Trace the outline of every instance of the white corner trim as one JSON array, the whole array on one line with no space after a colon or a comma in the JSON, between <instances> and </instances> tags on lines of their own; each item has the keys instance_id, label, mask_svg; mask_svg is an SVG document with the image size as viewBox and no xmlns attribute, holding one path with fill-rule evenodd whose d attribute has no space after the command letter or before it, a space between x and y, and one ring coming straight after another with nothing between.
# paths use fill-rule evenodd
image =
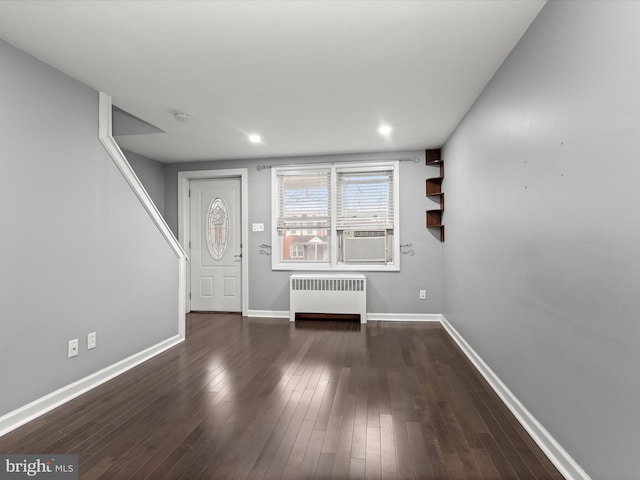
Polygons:
<instances>
[{"instance_id":1,"label":"white corner trim","mask_svg":"<svg viewBox=\"0 0 640 480\"><path fill-rule=\"evenodd\" d=\"M368 321L377 321L400 322L441 322L441 314L409 314L403 313L404 314L383 313L368 313L367 316Z\"/></svg>"},{"instance_id":2,"label":"white corner trim","mask_svg":"<svg viewBox=\"0 0 640 480\"><path fill-rule=\"evenodd\" d=\"M0 417L0 437L40 416L102 384L184 341L183 337L176 335L105 368L42 397Z\"/></svg>"},{"instance_id":3,"label":"white corner trim","mask_svg":"<svg viewBox=\"0 0 640 480\"><path fill-rule=\"evenodd\" d=\"M186 296L186 269L187 255L175 237L142 184L112 135L112 100L110 96L100 91L99 99L98 138L108 154L129 185L168 244L174 252L178 260L178 333L184 340L186 331L185 322Z\"/></svg>"},{"instance_id":4,"label":"white corner trim","mask_svg":"<svg viewBox=\"0 0 640 480\"><path fill-rule=\"evenodd\" d=\"M112 136L112 106L111 97L100 91L99 118L99 139L103 146L150 216L158 228L174 251L177 257L187 257L185 252L173 234L132 168L115 140Z\"/></svg>"},{"instance_id":5,"label":"white corner trim","mask_svg":"<svg viewBox=\"0 0 640 480\"><path fill-rule=\"evenodd\" d=\"M448 321L444 316L440 316L442 325L450 336L456 343L516 418L563 476L568 480L592 480L589 476L552 436L500 379L496 373L490 368L452 325Z\"/></svg>"},{"instance_id":6,"label":"white corner trim","mask_svg":"<svg viewBox=\"0 0 640 480\"><path fill-rule=\"evenodd\" d=\"M285 318L289 321L289 311L281 311L259 310L248 310L247 317L271 318Z\"/></svg>"}]
</instances>

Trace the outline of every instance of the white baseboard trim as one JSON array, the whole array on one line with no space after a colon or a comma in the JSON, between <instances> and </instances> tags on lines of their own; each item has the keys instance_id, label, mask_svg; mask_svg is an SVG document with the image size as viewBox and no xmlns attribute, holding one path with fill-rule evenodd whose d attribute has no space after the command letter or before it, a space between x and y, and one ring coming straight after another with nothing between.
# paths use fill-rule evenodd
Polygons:
<instances>
[{"instance_id":1,"label":"white baseboard trim","mask_svg":"<svg viewBox=\"0 0 640 480\"><path fill-rule=\"evenodd\" d=\"M405 314L383 313L370 313L366 315L368 321L384 321L407 322L440 322L442 318L440 314ZM275 318L290 318L289 311L252 310L249 310L247 316L250 317Z\"/></svg>"},{"instance_id":2,"label":"white baseboard trim","mask_svg":"<svg viewBox=\"0 0 640 480\"><path fill-rule=\"evenodd\" d=\"M183 337L176 335L105 368L42 397L0 417L0 437L40 416L98 386L184 341Z\"/></svg>"},{"instance_id":3,"label":"white baseboard trim","mask_svg":"<svg viewBox=\"0 0 640 480\"><path fill-rule=\"evenodd\" d=\"M589 476L561 446L500 379L497 375L482 359L445 317L441 315L441 324L456 343L516 418L563 476L568 480L592 480Z\"/></svg>"},{"instance_id":4,"label":"white baseboard trim","mask_svg":"<svg viewBox=\"0 0 640 480\"><path fill-rule=\"evenodd\" d=\"M272 318L285 318L289 321L289 311L281 311L259 310L248 310L247 315L249 317Z\"/></svg>"},{"instance_id":5,"label":"white baseboard trim","mask_svg":"<svg viewBox=\"0 0 640 480\"><path fill-rule=\"evenodd\" d=\"M441 314L414 314L372 313L368 313L367 316L368 321L377 321L400 322L441 322Z\"/></svg>"}]
</instances>

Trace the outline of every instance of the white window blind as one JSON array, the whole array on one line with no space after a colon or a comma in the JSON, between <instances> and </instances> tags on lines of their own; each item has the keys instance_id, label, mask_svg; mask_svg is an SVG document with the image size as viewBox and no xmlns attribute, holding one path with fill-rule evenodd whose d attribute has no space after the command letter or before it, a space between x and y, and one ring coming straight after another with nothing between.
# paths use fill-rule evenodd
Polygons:
<instances>
[{"instance_id":1,"label":"white window blind","mask_svg":"<svg viewBox=\"0 0 640 480\"><path fill-rule=\"evenodd\" d=\"M375 228L394 229L393 180L394 171L391 167L387 169L355 171L351 169L341 171L337 169L337 214L336 225L337 229L358 228L366 229Z\"/></svg>"},{"instance_id":2,"label":"white window blind","mask_svg":"<svg viewBox=\"0 0 640 480\"><path fill-rule=\"evenodd\" d=\"M310 227L328 227L330 223L330 170L326 170L295 172L280 172L277 177L278 187L278 211L277 226L279 230L290 229L310 229Z\"/></svg>"}]
</instances>

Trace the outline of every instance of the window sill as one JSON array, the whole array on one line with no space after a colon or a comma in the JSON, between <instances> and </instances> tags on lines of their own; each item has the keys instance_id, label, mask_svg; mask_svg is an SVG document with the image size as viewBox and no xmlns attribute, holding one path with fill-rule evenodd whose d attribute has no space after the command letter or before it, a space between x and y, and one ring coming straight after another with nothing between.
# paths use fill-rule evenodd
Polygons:
<instances>
[{"instance_id":1,"label":"window sill","mask_svg":"<svg viewBox=\"0 0 640 480\"><path fill-rule=\"evenodd\" d=\"M397 264L377 265L336 265L300 264L293 265L285 264L281 264L272 266L272 271L284 271L335 272L361 272L365 271L384 272L399 272L401 267Z\"/></svg>"}]
</instances>

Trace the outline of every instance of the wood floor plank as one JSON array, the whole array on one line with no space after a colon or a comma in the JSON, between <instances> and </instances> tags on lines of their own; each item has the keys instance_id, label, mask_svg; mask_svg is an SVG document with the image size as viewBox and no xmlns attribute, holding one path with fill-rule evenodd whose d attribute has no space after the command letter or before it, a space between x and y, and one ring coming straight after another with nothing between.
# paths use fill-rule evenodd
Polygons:
<instances>
[{"instance_id":1,"label":"wood floor plank","mask_svg":"<svg viewBox=\"0 0 640 480\"><path fill-rule=\"evenodd\" d=\"M314 421L313 419L305 419L302 423L286 463L281 476L282 479L293 479L298 478L311 437L313 433Z\"/></svg>"},{"instance_id":2,"label":"wood floor plank","mask_svg":"<svg viewBox=\"0 0 640 480\"><path fill-rule=\"evenodd\" d=\"M313 478L317 480L333 478L332 474L334 465L335 457L335 453L328 453L324 452L320 454L317 464L315 474Z\"/></svg>"},{"instance_id":3,"label":"wood floor plank","mask_svg":"<svg viewBox=\"0 0 640 480\"><path fill-rule=\"evenodd\" d=\"M406 426L409 444L409 449L417 478L425 477L428 478L433 478L433 470L427 454L427 447L420 424L417 422L407 422Z\"/></svg>"},{"instance_id":4,"label":"wood floor plank","mask_svg":"<svg viewBox=\"0 0 640 480\"><path fill-rule=\"evenodd\" d=\"M393 427L393 420L392 415L386 414L380 414L380 421L381 453L381 461L382 479L394 479L398 478L398 467L396 453L396 448Z\"/></svg>"},{"instance_id":5,"label":"wood floor plank","mask_svg":"<svg viewBox=\"0 0 640 480\"><path fill-rule=\"evenodd\" d=\"M351 458L350 463L348 475L347 479L360 480L365 480L365 459L357 458Z\"/></svg>"},{"instance_id":6,"label":"wood floor plank","mask_svg":"<svg viewBox=\"0 0 640 480\"><path fill-rule=\"evenodd\" d=\"M480 438L485 450L491 459L502 479L506 480L517 479L519 478L508 459L502 450L497 444L494 438L489 434L482 433L484 434L480 434Z\"/></svg>"},{"instance_id":7,"label":"wood floor plank","mask_svg":"<svg viewBox=\"0 0 640 480\"><path fill-rule=\"evenodd\" d=\"M477 465L483 479L486 480L499 479L500 475L495 466L490 456L486 450L482 448L477 448L473 450L473 454Z\"/></svg>"},{"instance_id":8,"label":"wood floor plank","mask_svg":"<svg viewBox=\"0 0 640 480\"><path fill-rule=\"evenodd\" d=\"M325 432L321 430L313 430L310 439L300 470L300 474L298 478L305 479L314 478L321 453Z\"/></svg>"},{"instance_id":9,"label":"wood floor plank","mask_svg":"<svg viewBox=\"0 0 640 480\"><path fill-rule=\"evenodd\" d=\"M94 480L98 478L107 470L114 464L116 463L117 459L114 457L102 457L98 463L92 468L85 472L82 477L85 480Z\"/></svg>"},{"instance_id":10,"label":"wood floor plank","mask_svg":"<svg viewBox=\"0 0 640 480\"><path fill-rule=\"evenodd\" d=\"M308 409L305 416L305 420L313 420L315 425L315 420L317 420L324 397L327 390L328 382L325 380L321 380L314 386L312 391L313 395Z\"/></svg>"},{"instance_id":11,"label":"wood floor plank","mask_svg":"<svg viewBox=\"0 0 640 480\"><path fill-rule=\"evenodd\" d=\"M232 314L191 313L187 320L187 341L0 438L0 451L10 453L78 453L81 480L119 480L304 479L373 479L480 480L514 479L558 480L562 477L439 324L372 322L368 325L320 319L291 322L274 319L251 319Z\"/></svg>"},{"instance_id":12,"label":"wood floor plank","mask_svg":"<svg viewBox=\"0 0 640 480\"><path fill-rule=\"evenodd\" d=\"M381 449L380 428L367 426L366 450L365 465L365 478L371 480L380 480L382 475L381 464Z\"/></svg>"},{"instance_id":13,"label":"wood floor plank","mask_svg":"<svg viewBox=\"0 0 640 480\"><path fill-rule=\"evenodd\" d=\"M348 478L350 462L352 455L351 451L353 440L353 433L355 416L356 400L355 396L351 393L347 393L344 400L341 413L341 419L337 443L337 447L334 459L333 478Z\"/></svg>"},{"instance_id":14,"label":"wood floor plank","mask_svg":"<svg viewBox=\"0 0 640 480\"><path fill-rule=\"evenodd\" d=\"M392 415L397 465L399 478L404 479L412 480L416 478L412 453L408 434L406 418L403 412L397 412Z\"/></svg>"},{"instance_id":15,"label":"wood floor plank","mask_svg":"<svg viewBox=\"0 0 640 480\"><path fill-rule=\"evenodd\" d=\"M352 438L352 442L350 450L351 454L351 458L359 458L364 459L366 458L367 438L367 427L366 423L354 422Z\"/></svg>"},{"instance_id":16,"label":"wood floor plank","mask_svg":"<svg viewBox=\"0 0 640 480\"><path fill-rule=\"evenodd\" d=\"M443 439L436 431L432 419L432 414L428 409L428 405L425 399L421 397L414 397L414 404L419 414L419 423L425 443L425 454L428 458L434 478L441 480L445 480L450 478L447 469L445 455L442 450L441 443Z\"/></svg>"},{"instance_id":17,"label":"wood floor plank","mask_svg":"<svg viewBox=\"0 0 640 480\"><path fill-rule=\"evenodd\" d=\"M290 454L298 436L303 423L305 415L314 392L310 390L305 390L302 394L300 399L285 431L273 456L270 464L265 476L268 479L280 477L289 459ZM264 454L268 457L269 453ZM276 443L274 438L274 444Z\"/></svg>"},{"instance_id":18,"label":"wood floor plank","mask_svg":"<svg viewBox=\"0 0 640 480\"><path fill-rule=\"evenodd\" d=\"M324 431L327 430L331 415L331 409L336 389L337 389L337 382L328 382L326 389L319 408L314 426L314 430L320 430Z\"/></svg>"},{"instance_id":19,"label":"wood floor plank","mask_svg":"<svg viewBox=\"0 0 640 480\"><path fill-rule=\"evenodd\" d=\"M367 404L367 427L380 428L380 409L379 405L380 399L380 393L379 384L377 380L379 377L379 369L374 367L369 367L367 373L367 383L368 387L367 394L368 399Z\"/></svg>"}]
</instances>

